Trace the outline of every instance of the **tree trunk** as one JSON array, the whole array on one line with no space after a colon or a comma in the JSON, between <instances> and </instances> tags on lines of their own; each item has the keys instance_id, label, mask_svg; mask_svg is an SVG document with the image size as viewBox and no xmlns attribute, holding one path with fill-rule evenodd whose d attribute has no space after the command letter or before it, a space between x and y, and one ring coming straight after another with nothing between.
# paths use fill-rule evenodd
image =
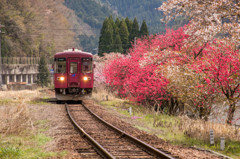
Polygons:
<instances>
[{"instance_id":1,"label":"tree trunk","mask_svg":"<svg viewBox=\"0 0 240 159\"><path fill-rule=\"evenodd\" d=\"M199 112L199 118L201 119L205 119L203 120L208 121L208 118L211 112L211 107L200 107Z\"/></svg>"},{"instance_id":2,"label":"tree trunk","mask_svg":"<svg viewBox=\"0 0 240 159\"><path fill-rule=\"evenodd\" d=\"M231 103L229 107L228 115L227 120L227 124L232 125L233 117L234 117L235 107L235 102L233 101L234 102L229 102Z\"/></svg>"}]
</instances>

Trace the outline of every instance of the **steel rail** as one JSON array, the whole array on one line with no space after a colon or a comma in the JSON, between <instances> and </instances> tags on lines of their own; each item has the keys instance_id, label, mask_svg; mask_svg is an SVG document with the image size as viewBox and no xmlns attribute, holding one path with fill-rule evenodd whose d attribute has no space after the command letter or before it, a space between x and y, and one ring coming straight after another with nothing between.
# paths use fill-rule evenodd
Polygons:
<instances>
[{"instance_id":1,"label":"steel rail","mask_svg":"<svg viewBox=\"0 0 240 159\"><path fill-rule=\"evenodd\" d=\"M147 150L147 152L154 156L158 158L165 159L173 159L175 158L162 151L157 149L146 143L126 133L104 120L96 114L94 113L82 103L83 107L97 119L102 122L107 126L111 128L116 131L122 135L122 137L126 137L126 138L134 143L138 146L140 146L143 150Z\"/></svg>"},{"instance_id":2,"label":"steel rail","mask_svg":"<svg viewBox=\"0 0 240 159\"><path fill-rule=\"evenodd\" d=\"M102 157L112 159L116 159L116 157L115 157L109 152L105 149L96 141L88 134L81 128L73 118L68 108L67 102L66 104L65 102L65 106L69 119L70 117L70 120L74 125L83 135L83 136L87 138L87 139L92 145L95 149Z\"/></svg>"}]
</instances>

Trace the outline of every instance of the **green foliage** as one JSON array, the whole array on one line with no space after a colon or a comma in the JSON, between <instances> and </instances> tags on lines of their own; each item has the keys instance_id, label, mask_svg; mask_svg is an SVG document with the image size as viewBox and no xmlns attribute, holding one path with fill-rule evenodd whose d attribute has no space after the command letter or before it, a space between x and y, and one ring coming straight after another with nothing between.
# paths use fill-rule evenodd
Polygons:
<instances>
[{"instance_id":1,"label":"green foliage","mask_svg":"<svg viewBox=\"0 0 240 159\"><path fill-rule=\"evenodd\" d=\"M131 20L127 17L125 20L125 22L126 22L129 33L132 31L133 21Z\"/></svg>"},{"instance_id":2,"label":"green foliage","mask_svg":"<svg viewBox=\"0 0 240 159\"><path fill-rule=\"evenodd\" d=\"M121 39L123 47L123 52L126 53L128 48L129 48L129 34L127 25L125 21L126 20L122 20L120 24L119 32Z\"/></svg>"},{"instance_id":3,"label":"green foliage","mask_svg":"<svg viewBox=\"0 0 240 159\"><path fill-rule=\"evenodd\" d=\"M41 56L39 64L39 68L38 69L39 73L37 77L38 77L38 84L40 84L42 86L47 86L49 82L49 71L47 65L45 56Z\"/></svg>"},{"instance_id":4,"label":"green foliage","mask_svg":"<svg viewBox=\"0 0 240 159\"><path fill-rule=\"evenodd\" d=\"M120 28L118 27L120 27L120 23L121 23L119 19L120 18L116 18L115 23L116 27Z\"/></svg>"},{"instance_id":5,"label":"green foliage","mask_svg":"<svg viewBox=\"0 0 240 159\"><path fill-rule=\"evenodd\" d=\"M99 50L98 52L101 57L102 55L102 53L109 52L111 51L113 42L113 27L111 21L111 19L110 18L106 18L103 23L103 26L101 30L101 33L99 41Z\"/></svg>"},{"instance_id":6,"label":"green foliage","mask_svg":"<svg viewBox=\"0 0 240 159\"><path fill-rule=\"evenodd\" d=\"M130 35L132 31L133 23L134 22L127 17L125 20L125 22L126 22L129 34L128 46L127 49L129 49L131 45Z\"/></svg>"},{"instance_id":7,"label":"green foliage","mask_svg":"<svg viewBox=\"0 0 240 159\"><path fill-rule=\"evenodd\" d=\"M139 32L139 25L136 17L133 21L128 18L128 17L120 21L117 17L114 23L114 21L112 17L112 15L104 20L99 40L99 54L101 57L103 53L117 52L122 53L126 53L129 48L131 47L131 43L132 43L135 37L139 37L144 36L149 34L147 25L145 21L142 22L141 30Z\"/></svg>"},{"instance_id":8,"label":"green foliage","mask_svg":"<svg viewBox=\"0 0 240 159\"><path fill-rule=\"evenodd\" d=\"M113 43L112 47L113 46L112 50L113 52L117 52L122 53L123 51L122 43L121 38L119 33L119 29L116 24L115 22L114 26Z\"/></svg>"},{"instance_id":9,"label":"green foliage","mask_svg":"<svg viewBox=\"0 0 240 159\"><path fill-rule=\"evenodd\" d=\"M139 36L141 37L149 35L149 34L146 22L145 21L144 19L143 21L140 29Z\"/></svg>"},{"instance_id":10,"label":"green foliage","mask_svg":"<svg viewBox=\"0 0 240 159\"><path fill-rule=\"evenodd\" d=\"M128 39L132 42L134 39L134 38L139 36L139 25L136 17L135 16L133 23L132 30L130 34L130 39Z\"/></svg>"}]
</instances>

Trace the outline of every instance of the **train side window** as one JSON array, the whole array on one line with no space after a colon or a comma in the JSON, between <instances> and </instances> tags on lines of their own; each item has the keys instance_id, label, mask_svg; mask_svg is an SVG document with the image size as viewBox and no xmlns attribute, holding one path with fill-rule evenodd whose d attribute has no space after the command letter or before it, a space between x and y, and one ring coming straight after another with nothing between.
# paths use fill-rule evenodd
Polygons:
<instances>
[{"instance_id":1,"label":"train side window","mask_svg":"<svg viewBox=\"0 0 240 159\"><path fill-rule=\"evenodd\" d=\"M82 67L82 72L85 73L92 73L92 58L82 58L82 65L81 69Z\"/></svg>"},{"instance_id":2,"label":"train side window","mask_svg":"<svg viewBox=\"0 0 240 159\"><path fill-rule=\"evenodd\" d=\"M70 73L77 73L78 72L77 67L77 62L71 62L70 65Z\"/></svg>"},{"instance_id":3,"label":"train side window","mask_svg":"<svg viewBox=\"0 0 240 159\"><path fill-rule=\"evenodd\" d=\"M55 73L66 73L66 58L55 58L55 63L54 67Z\"/></svg>"}]
</instances>

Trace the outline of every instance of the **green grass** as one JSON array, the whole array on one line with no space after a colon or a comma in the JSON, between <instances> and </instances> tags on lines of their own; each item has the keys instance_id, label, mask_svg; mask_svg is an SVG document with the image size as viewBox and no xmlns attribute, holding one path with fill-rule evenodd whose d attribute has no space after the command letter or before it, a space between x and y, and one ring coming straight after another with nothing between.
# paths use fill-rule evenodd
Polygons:
<instances>
[{"instance_id":1,"label":"green grass","mask_svg":"<svg viewBox=\"0 0 240 159\"><path fill-rule=\"evenodd\" d=\"M38 146L42 146L48 142L52 140L51 138L42 133L38 133L38 134L33 136L33 140L36 141L37 141Z\"/></svg>"},{"instance_id":2,"label":"green grass","mask_svg":"<svg viewBox=\"0 0 240 159\"><path fill-rule=\"evenodd\" d=\"M22 135L16 135L0 136L0 158L3 159L36 159L40 158L39 159L45 158L56 157L63 158L67 153L66 151L58 152L51 152L45 151L43 147L49 142L53 139L43 133L48 130L49 126L49 121L47 120L39 120L34 123L34 125L37 129L36 133L27 132Z\"/></svg>"},{"instance_id":3,"label":"green grass","mask_svg":"<svg viewBox=\"0 0 240 159\"><path fill-rule=\"evenodd\" d=\"M215 143L216 144L212 146L210 145L205 143L203 146L208 149L209 149L220 152L221 153L229 156L234 158L238 158L239 159L240 157L240 142L238 141L232 141L226 140L225 143L225 148L222 152L220 149L220 142L219 140Z\"/></svg>"},{"instance_id":4,"label":"green grass","mask_svg":"<svg viewBox=\"0 0 240 159\"><path fill-rule=\"evenodd\" d=\"M20 158L22 151L15 147L0 147L0 158L3 159L7 159Z\"/></svg>"},{"instance_id":5,"label":"green grass","mask_svg":"<svg viewBox=\"0 0 240 159\"><path fill-rule=\"evenodd\" d=\"M10 99L1 99L0 101L0 105L6 105L7 104L17 102Z\"/></svg>"},{"instance_id":6,"label":"green grass","mask_svg":"<svg viewBox=\"0 0 240 159\"><path fill-rule=\"evenodd\" d=\"M136 128L147 132L156 135L162 139L176 145L186 146L190 147L191 146L195 146L216 151L225 155L235 158L240 158L240 142L238 141L226 141L225 147L225 151L220 151L220 141L216 141L216 142L215 146L211 146L209 145L209 141L206 141L199 139L188 137L183 131L179 129L179 125L181 121L179 117L166 115L162 114L157 114L156 112L152 112L145 108L141 106L135 105L134 104L127 101L119 101L115 100L117 101L101 101L100 104L104 106L111 107L111 108L116 110L123 115L129 117L131 117L128 111L128 107L132 107L133 111L133 115L131 116L135 116L138 118L134 119L131 118L131 120L135 120L138 124L134 124Z\"/></svg>"},{"instance_id":7,"label":"green grass","mask_svg":"<svg viewBox=\"0 0 240 159\"><path fill-rule=\"evenodd\" d=\"M66 155L67 153L66 151L60 152L49 152L44 150L43 147L45 144L52 140L51 138L42 133L38 133L38 134L30 136L7 136L1 137L0 144L0 158L3 159L31 159L55 157L57 156L61 158L62 157Z\"/></svg>"},{"instance_id":8,"label":"green grass","mask_svg":"<svg viewBox=\"0 0 240 159\"><path fill-rule=\"evenodd\" d=\"M34 99L30 101L29 100L29 104L42 104L40 105L49 104L47 102L49 98L36 98Z\"/></svg>"},{"instance_id":9,"label":"green grass","mask_svg":"<svg viewBox=\"0 0 240 159\"><path fill-rule=\"evenodd\" d=\"M38 128L38 132L42 133L47 131L49 128L49 121L47 120L39 120L34 122L34 126Z\"/></svg>"}]
</instances>

